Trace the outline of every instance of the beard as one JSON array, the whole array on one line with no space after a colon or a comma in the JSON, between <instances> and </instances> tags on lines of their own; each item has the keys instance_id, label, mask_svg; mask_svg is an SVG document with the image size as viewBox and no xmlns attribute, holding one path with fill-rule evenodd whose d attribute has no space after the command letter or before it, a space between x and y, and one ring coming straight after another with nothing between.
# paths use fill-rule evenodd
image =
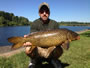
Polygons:
<instances>
[{"instance_id":1,"label":"beard","mask_svg":"<svg viewBox=\"0 0 90 68\"><path fill-rule=\"evenodd\" d=\"M43 15L42 19L45 20L47 20L49 18L45 15Z\"/></svg>"}]
</instances>

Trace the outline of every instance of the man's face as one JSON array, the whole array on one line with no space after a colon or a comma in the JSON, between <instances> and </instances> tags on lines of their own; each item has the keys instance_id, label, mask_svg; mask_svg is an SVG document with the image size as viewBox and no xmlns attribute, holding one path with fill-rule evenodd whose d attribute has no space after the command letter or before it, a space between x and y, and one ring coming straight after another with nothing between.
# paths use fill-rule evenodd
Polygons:
<instances>
[{"instance_id":1,"label":"man's face","mask_svg":"<svg viewBox=\"0 0 90 68\"><path fill-rule=\"evenodd\" d=\"M40 10L39 13L40 18L44 21L46 21L49 17L49 11L47 10Z\"/></svg>"}]
</instances>

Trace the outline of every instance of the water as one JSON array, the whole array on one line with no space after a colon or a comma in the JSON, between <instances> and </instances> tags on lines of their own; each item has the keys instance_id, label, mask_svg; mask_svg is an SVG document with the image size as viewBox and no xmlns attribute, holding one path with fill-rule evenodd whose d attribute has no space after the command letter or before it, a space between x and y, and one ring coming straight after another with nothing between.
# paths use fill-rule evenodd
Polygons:
<instances>
[{"instance_id":1,"label":"water","mask_svg":"<svg viewBox=\"0 0 90 68\"><path fill-rule=\"evenodd\" d=\"M10 37L15 36L24 36L24 35L29 33L30 31L30 26L19 26L15 27L0 27L0 46L5 45L10 45L10 44L7 39Z\"/></svg>"},{"instance_id":2,"label":"water","mask_svg":"<svg viewBox=\"0 0 90 68\"><path fill-rule=\"evenodd\" d=\"M19 26L15 27L0 27L0 46L9 45L11 45L8 41L7 39L10 37L15 36L24 36L25 34L29 34L30 32L30 26ZM90 28L90 27L86 26L60 26L60 28L67 28L74 31L79 31L84 30Z\"/></svg>"},{"instance_id":3,"label":"water","mask_svg":"<svg viewBox=\"0 0 90 68\"><path fill-rule=\"evenodd\" d=\"M60 28L65 28L69 29L73 31L81 31L87 29L89 29L90 27L90 26L60 26Z\"/></svg>"}]
</instances>

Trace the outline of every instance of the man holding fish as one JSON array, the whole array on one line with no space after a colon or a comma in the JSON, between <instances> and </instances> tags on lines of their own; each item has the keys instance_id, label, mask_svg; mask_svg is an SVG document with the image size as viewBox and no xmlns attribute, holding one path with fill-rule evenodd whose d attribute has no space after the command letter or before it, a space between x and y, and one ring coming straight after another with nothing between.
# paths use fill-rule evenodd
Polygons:
<instances>
[{"instance_id":1,"label":"man holding fish","mask_svg":"<svg viewBox=\"0 0 90 68\"><path fill-rule=\"evenodd\" d=\"M10 42L15 44L12 47L12 49L18 48L22 46L22 45L26 47L26 51L25 51L27 55L31 58L31 61L29 65L29 68L33 68L36 66L34 65L42 64L43 61L47 61L48 63L53 64L55 68L62 68L60 61L57 59L62 55L63 51L62 47L66 49L70 48L69 47L69 44L71 41L80 39L80 36L76 33L70 30L66 29L59 29L59 26L57 22L53 20L49 19L50 14L50 10L48 4L44 2L45 3L40 4L39 10L39 14L40 18L36 20L32 23L31 29L31 33L29 35L25 35L23 39L23 37L12 37L7 40Z\"/></svg>"},{"instance_id":2,"label":"man holding fish","mask_svg":"<svg viewBox=\"0 0 90 68\"><path fill-rule=\"evenodd\" d=\"M26 47L26 54L30 56L31 57L32 57L31 60L30 65L29 63L30 66L28 67L33 68L35 67L35 64L40 63L38 64L42 63L43 59L44 60L50 61L53 65L54 63L55 68L61 68L61 65L58 59L61 55L63 52L62 48L60 47L52 47L46 48L36 47L31 53L30 51L30 47ZM44 2L45 3L40 4L39 9L39 14L40 18L34 21L31 27L31 33L34 32L43 31L53 29L58 29L59 27L58 23L56 21L49 19L50 13L50 9L48 4ZM24 43L24 46L32 45L33 44L29 42L25 42L27 43ZM49 57L50 54L48 54L48 51L51 50L51 52L53 55L53 56L51 56L51 58L50 58ZM58 53L58 55L55 55L54 57L54 52L57 52L55 54ZM55 60L53 59L51 59L52 58L54 58L55 56ZM34 54L36 55L34 56L31 55ZM34 53L36 53L37 50L37 55ZM26 36L27 35L23 36L26 37Z\"/></svg>"}]
</instances>

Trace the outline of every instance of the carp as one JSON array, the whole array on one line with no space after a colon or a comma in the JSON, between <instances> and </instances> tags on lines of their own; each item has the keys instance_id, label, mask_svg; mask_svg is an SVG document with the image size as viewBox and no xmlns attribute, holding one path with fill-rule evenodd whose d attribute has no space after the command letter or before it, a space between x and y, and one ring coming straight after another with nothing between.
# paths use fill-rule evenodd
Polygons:
<instances>
[{"instance_id":1,"label":"carp","mask_svg":"<svg viewBox=\"0 0 90 68\"><path fill-rule=\"evenodd\" d=\"M59 29L49 30L37 32L32 33L27 37L12 37L8 38L8 41L12 43L13 43L12 49L16 49L17 48L22 47L25 42L30 42L33 44L30 46L38 47L36 46L42 47L46 47L44 48L49 47L62 45L61 46L67 49L69 48L69 43L74 40L79 40L80 38L79 34L78 34L75 32L65 28L61 28Z\"/></svg>"}]
</instances>

